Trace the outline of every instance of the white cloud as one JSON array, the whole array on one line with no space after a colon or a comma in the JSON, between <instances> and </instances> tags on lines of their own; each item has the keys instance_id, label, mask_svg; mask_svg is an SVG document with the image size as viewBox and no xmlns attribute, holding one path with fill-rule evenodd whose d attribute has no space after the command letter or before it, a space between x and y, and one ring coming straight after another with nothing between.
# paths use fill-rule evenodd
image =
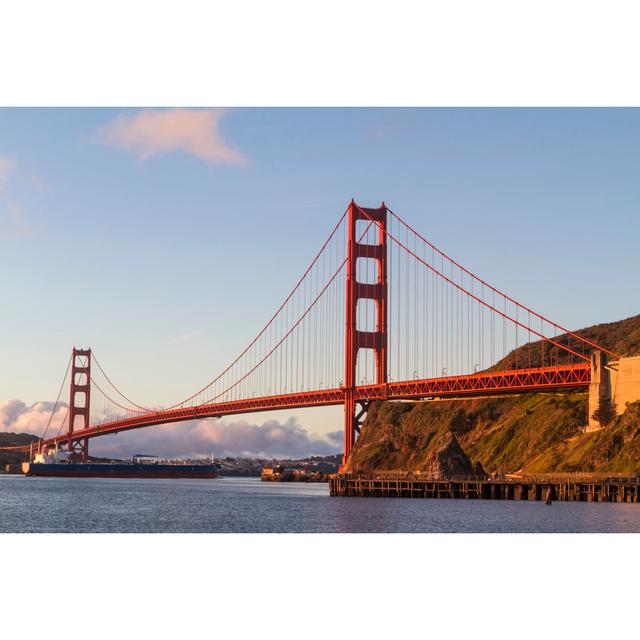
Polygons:
<instances>
[{"instance_id":1,"label":"white cloud","mask_svg":"<svg viewBox=\"0 0 640 640\"><path fill-rule=\"evenodd\" d=\"M246 165L247 161L239 151L230 147L223 139L219 130L219 122L225 111L221 109L193 109L177 108L157 110L147 109L133 115L121 115L104 125L96 134L94 141L135 153L143 161L155 155L183 151L209 164Z\"/></svg>"},{"instance_id":2,"label":"white cloud","mask_svg":"<svg viewBox=\"0 0 640 640\"><path fill-rule=\"evenodd\" d=\"M337 444L333 435L327 437L311 434L293 417L283 422L271 419L259 424L246 421L207 420L193 421L140 429L93 440L90 450L96 455L125 457L141 452L164 456L187 456L210 455L213 450L216 456L233 456L269 458L304 457L310 455L329 455L341 452L341 441Z\"/></svg>"},{"instance_id":3,"label":"white cloud","mask_svg":"<svg viewBox=\"0 0 640 640\"><path fill-rule=\"evenodd\" d=\"M20 400L14 399L0 402L0 432L28 433L39 436L43 435L50 417L54 402L37 402L30 406ZM67 404L61 403L58 407L47 432L47 437L56 435L61 424L66 414Z\"/></svg>"}]
</instances>

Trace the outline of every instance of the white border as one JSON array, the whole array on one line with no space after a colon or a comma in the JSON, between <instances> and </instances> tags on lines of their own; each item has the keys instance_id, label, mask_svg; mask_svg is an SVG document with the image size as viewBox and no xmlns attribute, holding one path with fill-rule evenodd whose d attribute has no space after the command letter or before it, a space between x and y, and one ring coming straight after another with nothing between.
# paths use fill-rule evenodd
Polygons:
<instances>
[{"instance_id":1,"label":"white border","mask_svg":"<svg viewBox=\"0 0 640 640\"><path fill-rule=\"evenodd\" d=\"M636 577L640 565L636 535L408 535L404 534L370 535L103 535L7 535L0 537L6 564L0 589L3 637L87 638L185 638L204 637L325 640L329 638L411 638L415 637L496 639L583 638L620 638L636 628L636 595L633 582L620 581L620 566L626 576Z\"/></svg>"},{"instance_id":2,"label":"white border","mask_svg":"<svg viewBox=\"0 0 640 640\"><path fill-rule=\"evenodd\" d=\"M639 4L629 0L568 0L558 1L468 0L429 1L331 0L309 4L293 0L155 1L24 0L4 3L0 17L0 105L147 105L158 106L381 105L638 105L640 91L637 78Z\"/></svg>"}]
</instances>

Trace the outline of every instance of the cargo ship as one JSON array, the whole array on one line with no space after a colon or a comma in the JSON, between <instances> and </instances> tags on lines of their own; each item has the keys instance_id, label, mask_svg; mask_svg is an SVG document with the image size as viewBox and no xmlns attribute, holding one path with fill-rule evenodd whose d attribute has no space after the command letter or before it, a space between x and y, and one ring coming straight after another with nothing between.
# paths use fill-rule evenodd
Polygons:
<instances>
[{"instance_id":1,"label":"cargo ship","mask_svg":"<svg viewBox=\"0 0 640 640\"><path fill-rule=\"evenodd\" d=\"M70 460L66 452L59 450L36 454L33 462L26 462L22 464L22 472L27 476L52 477L126 478L181 478L210 479L218 477L219 464L212 463L183 464L179 463L160 462L156 456L144 455L136 455L128 462L105 462L78 463Z\"/></svg>"}]
</instances>

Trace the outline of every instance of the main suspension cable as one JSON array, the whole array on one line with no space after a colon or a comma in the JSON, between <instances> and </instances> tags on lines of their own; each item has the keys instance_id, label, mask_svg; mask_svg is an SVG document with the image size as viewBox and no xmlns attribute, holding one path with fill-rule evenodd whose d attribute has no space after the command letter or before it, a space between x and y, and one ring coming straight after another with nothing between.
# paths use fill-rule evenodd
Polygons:
<instances>
[{"instance_id":1,"label":"main suspension cable","mask_svg":"<svg viewBox=\"0 0 640 640\"><path fill-rule=\"evenodd\" d=\"M348 258L345 257L340 265L319 293L288 331L272 349L252 368L238 380L216 396L210 402L219 398L227 393L239 384L261 365L264 361L272 355L302 321L316 304L339 274L346 265ZM371 227L372 223L370 221L366 228L358 240L358 242L363 239Z\"/></svg>"},{"instance_id":2,"label":"main suspension cable","mask_svg":"<svg viewBox=\"0 0 640 640\"><path fill-rule=\"evenodd\" d=\"M510 317L480 298L473 294L428 263L406 246L392 234L385 229L381 224L371 218L363 209L356 205L363 215L379 226L384 233L399 246L446 282L474 299L479 303L493 312L505 317L516 325L528 330L528 327L518 320ZM534 329L529 330L540 338L576 356L581 359L589 361L589 357L583 355L539 333ZM555 326L555 323L548 323Z\"/></svg>"},{"instance_id":3,"label":"main suspension cable","mask_svg":"<svg viewBox=\"0 0 640 640\"><path fill-rule=\"evenodd\" d=\"M107 381L111 386L119 395L136 408L140 409L145 412L149 412L153 411L152 409L139 405L131 400L117 388L107 375L101 366L96 356L94 351L92 351L92 358L95 363L100 371ZM104 395L109 398L106 393Z\"/></svg>"},{"instance_id":4,"label":"main suspension cable","mask_svg":"<svg viewBox=\"0 0 640 640\"><path fill-rule=\"evenodd\" d=\"M563 327L557 323L545 317L526 306L522 304L478 277L472 272L454 260L423 236L389 208L386 208L392 216L441 256L466 274L502 297L516 306L533 315L542 321L577 339L609 354L617 358L621 356Z\"/></svg>"},{"instance_id":5,"label":"main suspension cable","mask_svg":"<svg viewBox=\"0 0 640 640\"><path fill-rule=\"evenodd\" d=\"M290 300L298 289L316 263L344 220L348 212L347 208L318 252L309 266L300 278L293 289L285 299L264 327L237 357L219 374L209 383L185 399L166 408L168 410L181 406L185 404L214 385L219 380L236 364L240 361L243 356L248 352L265 333L275 319Z\"/></svg>"}]
</instances>

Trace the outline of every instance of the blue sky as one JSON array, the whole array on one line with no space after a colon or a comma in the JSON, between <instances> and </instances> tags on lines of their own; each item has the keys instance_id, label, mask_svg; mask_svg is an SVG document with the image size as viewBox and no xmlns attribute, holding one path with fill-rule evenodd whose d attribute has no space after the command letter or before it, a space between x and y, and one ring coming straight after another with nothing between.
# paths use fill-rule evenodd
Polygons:
<instances>
[{"instance_id":1,"label":"blue sky","mask_svg":"<svg viewBox=\"0 0 640 640\"><path fill-rule=\"evenodd\" d=\"M488 281L570 329L638 314L640 203L640 109L284 109L278 108L193 112L182 120L166 120L167 111L120 109L0 109L0 280L3 302L0 318L0 402L17 398L27 404L54 399L72 345L92 347L114 380L141 404L170 404L207 382L247 343L287 294L351 199L373 206L383 200L439 246ZM321 434L341 429L341 411L307 410L293 415L309 432ZM273 417L285 422L292 414L281 412ZM190 128L193 113L205 114ZM273 416L247 418L258 423Z\"/></svg>"}]
</instances>

